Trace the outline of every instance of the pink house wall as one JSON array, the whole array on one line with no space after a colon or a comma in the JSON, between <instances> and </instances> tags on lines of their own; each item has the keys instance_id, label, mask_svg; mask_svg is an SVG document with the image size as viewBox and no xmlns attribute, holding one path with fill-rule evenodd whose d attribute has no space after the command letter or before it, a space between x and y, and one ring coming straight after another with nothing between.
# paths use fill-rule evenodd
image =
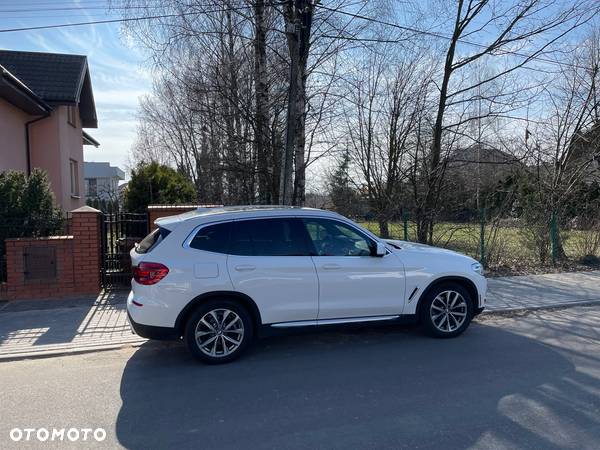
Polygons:
<instances>
[{"instance_id":1,"label":"pink house wall","mask_svg":"<svg viewBox=\"0 0 600 450\"><path fill-rule=\"evenodd\" d=\"M27 167L27 163L25 147L25 134L24 125L30 117L27 114L0 98L0 171L9 170L9 169L26 171Z\"/></svg>"},{"instance_id":2,"label":"pink house wall","mask_svg":"<svg viewBox=\"0 0 600 450\"><path fill-rule=\"evenodd\" d=\"M60 106L55 109L54 114L57 114L59 134L61 165L63 171L61 179L62 183L63 200L62 201L63 209L68 210L76 209L85 204L84 180L83 167L83 141L81 123L77 112L76 127L68 123L68 106ZM79 186L78 191L78 198L71 196L70 160L76 161L78 168L78 181Z\"/></svg>"},{"instance_id":3,"label":"pink house wall","mask_svg":"<svg viewBox=\"0 0 600 450\"><path fill-rule=\"evenodd\" d=\"M30 152L32 168L40 168L46 171L58 204L66 211L72 210L84 205L83 152L82 130L79 119L76 128L69 124L67 116L68 106L56 106L49 117L40 120L30 125ZM4 101L0 98L0 170L27 170L26 158L25 123L33 118ZM79 178L79 197L71 196L71 184L70 163L71 159L77 162Z\"/></svg>"},{"instance_id":4,"label":"pink house wall","mask_svg":"<svg viewBox=\"0 0 600 450\"><path fill-rule=\"evenodd\" d=\"M51 116L40 120L30 125L30 148L32 168L40 168L46 171L53 191L56 197L57 202L62 205L61 178L61 167L59 158L57 158L58 152L58 130L56 118L53 111ZM68 211L68 208L62 208Z\"/></svg>"}]
</instances>

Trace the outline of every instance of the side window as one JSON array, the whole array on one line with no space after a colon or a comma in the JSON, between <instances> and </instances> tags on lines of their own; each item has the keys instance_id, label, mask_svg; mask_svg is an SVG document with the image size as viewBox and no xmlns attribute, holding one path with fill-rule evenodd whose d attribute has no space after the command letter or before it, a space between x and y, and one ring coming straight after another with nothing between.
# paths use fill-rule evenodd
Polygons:
<instances>
[{"instance_id":1,"label":"side window","mask_svg":"<svg viewBox=\"0 0 600 450\"><path fill-rule=\"evenodd\" d=\"M78 108L75 106L68 106L67 109L67 120L70 125L74 127L77 127L77 122Z\"/></svg>"},{"instance_id":2,"label":"side window","mask_svg":"<svg viewBox=\"0 0 600 450\"><path fill-rule=\"evenodd\" d=\"M70 158L69 162L70 170L71 192L71 196L75 197L79 197L79 183L78 166L78 162Z\"/></svg>"},{"instance_id":3,"label":"side window","mask_svg":"<svg viewBox=\"0 0 600 450\"><path fill-rule=\"evenodd\" d=\"M200 250L218 253L228 253L230 236L231 222L205 226L200 229L191 241L189 245L192 248Z\"/></svg>"},{"instance_id":4,"label":"side window","mask_svg":"<svg viewBox=\"0 0 600 450\"><path fill-rule=\"evenodd\" d=\"M307 242L301 222L296 219L281 218L283 219L270 219L242 220L233 223L230 252L232 254L246 256L309 256Z\"/></svg>"},{"instance_id":5,"label":"side window","mask_svg":"<svg viewBox=\"0 0 600 450\"><path fill-rule=\"evenodd\" d=\"M373 248L375 244L373 240L359 232L352 227L338 221L326 219L304 219L304 224L312 242L317 256L371 256Z\"/></svg>"}]
</instances>

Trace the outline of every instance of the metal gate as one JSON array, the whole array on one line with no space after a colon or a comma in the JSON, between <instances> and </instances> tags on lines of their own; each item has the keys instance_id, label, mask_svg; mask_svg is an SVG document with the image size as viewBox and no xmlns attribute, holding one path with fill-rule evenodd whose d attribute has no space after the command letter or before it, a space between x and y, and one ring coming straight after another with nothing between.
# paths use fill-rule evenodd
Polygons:
<instances>
[{"instance_id":1,"label":"metal gate","mask_svg":"<svg viewBox=\"0 0 600 450\"><path fill-rule=\"evenodd\" d=\"M104 213L102 219L102 252L101 273L102 283L103 287L125 287L129 286L132 276L132 267L129 253L136 242L140 242L148 232L148 225L147 214L141 213Z\"/></svg>"}]
</instances>

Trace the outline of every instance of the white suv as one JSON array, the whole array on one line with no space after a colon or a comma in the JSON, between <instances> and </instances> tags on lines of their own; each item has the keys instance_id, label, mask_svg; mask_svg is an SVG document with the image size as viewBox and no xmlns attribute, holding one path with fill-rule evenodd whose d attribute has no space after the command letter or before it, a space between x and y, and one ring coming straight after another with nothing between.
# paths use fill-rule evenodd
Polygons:
<instances>
[{"instance_id":1,"label":"white suv","mask_svg":"<svg viewBox=\"0 0 600 450\"><path fill-rule=\"evenodd\" d=\"M204 209L156 220L157 228L131 251L134 275L127 305L130 322L137 335L153 339L184 339L193 355L206 362L217 363L230 361L240 356L260 330L377 321L418 320L429 333L437 337L453 337L463 333L474 316L484 309L487 284L480 264L472 258L451 251L408 242L381 239L348 219L333 212L306 208L246 206Z\"/></svg>"}]
</instances>

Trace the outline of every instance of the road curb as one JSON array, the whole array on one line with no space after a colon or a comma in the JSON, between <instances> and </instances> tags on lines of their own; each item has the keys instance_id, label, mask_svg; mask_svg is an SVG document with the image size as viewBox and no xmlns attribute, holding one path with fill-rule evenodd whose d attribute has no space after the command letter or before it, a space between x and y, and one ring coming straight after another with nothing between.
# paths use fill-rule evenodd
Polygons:
<instances>
[{"instance_id":1,"label":"road curb","mask_svg":"<svg viewBox=\"0 0 600 450\"><path fill-rule=\"evenodd\" d=\"M501 316L512 316L516 314L523 314L538 311L548 311L566 309L573 307L584 306L590 306L600 304L600 299L594 299L592 300L587 300L571 302L560 303L549 305L545 305L526 307L505 308L494 310L484 310L480 317Z\"/></svg>"},{"instance_id":2,"label":"road curb","mask_svg":"<svg viewBox=\"0 0 600 450\"><path fill-rule=\"evenodd\" d=\"M119 342L108 344L97 344L86 346L82 346L67 348L41 350L30 352L16 352L3 355L0 353L0 363L5 362L33 359L38 359L63 356L76 355L121 349L122 348L139 347L149 341L145 340L143 341L135 341Z\"/></svg>"}]
</instances>

